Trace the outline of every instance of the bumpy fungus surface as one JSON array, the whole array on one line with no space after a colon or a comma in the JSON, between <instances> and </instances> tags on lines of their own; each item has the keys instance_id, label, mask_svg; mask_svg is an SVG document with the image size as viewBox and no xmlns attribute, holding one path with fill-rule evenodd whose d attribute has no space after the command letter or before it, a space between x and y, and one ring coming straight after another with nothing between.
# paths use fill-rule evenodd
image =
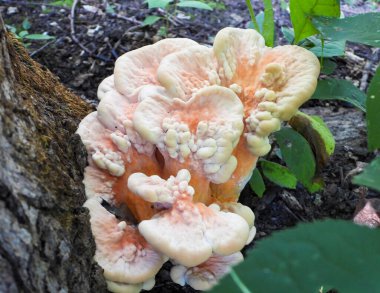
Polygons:
<instances>
[{"instance_id":1,"label":"bumpy fungus surface","mask_svg":"<svg viewBox=\"0 0 380 293\"><path fill-rule=\"evenodd\" d=\"M81 123L78 130L88 152L89 165L86 169L84 179L93 232L98 249L96 258L104 270L110 291L137 290L151 286L154 273L146 274L134 282L129 276L130 263L121 251L131 243L137 247L144 247L154 264L149 267L155 273L167 255L178 267L173 274L179 283L188 282L192 287L205 288L228 270L228 264L233 263L239 250L253 239L255 232L253 211L237 203L240 192L250 177L259 156L265 155L270 149L268 135L280 128L281 121L289 120L301 104L309 98L315 89L319 72L319 62L311 52L297 46L265 47L263 37L253 30L226 28L217 33L212 49L187 39L167 39L125 54L117 60L113 75L105 79L98 88L99 105L97 111L87 116ZM126 205L136 220L136 226L117 220L93 199L99 197L116 206ZM115 255L123 255L124 266L115 266L116 272L112 272L110 264L115 260ZM212 263L218 263L218 269L207 269L213 276L207 284L204 271ZM193 285L198 275L203 285ZM135 243L137 238L146 242L140 246ZM104 217L108 220L102 223L99 217Z\"/></svg>"}]
</instances>

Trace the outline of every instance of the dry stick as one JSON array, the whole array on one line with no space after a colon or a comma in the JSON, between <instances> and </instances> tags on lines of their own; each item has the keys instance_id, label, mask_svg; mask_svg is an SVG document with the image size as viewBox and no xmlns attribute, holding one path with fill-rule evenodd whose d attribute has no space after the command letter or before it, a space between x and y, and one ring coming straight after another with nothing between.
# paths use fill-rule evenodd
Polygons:
<instances>
[{"instance_id":1,"label":"dry stick","mask_svg":"<svg viewBox=\"0 0 380 293\"><path fill-rule=\"evenodd\" d=\"M365 91L366 87L367 89L369 74L374 63L374 59L378 59L376 57L379 52L379 48L377 48L373 50L373 55L375 56L371 59L367 60L363 70L363 74L361 79L360 82L360 90Z\"/></svg>"},{"instance_id":2,"label":"dry stick","mask_svg":"<svg viewBox=\"0 0 380 293\"><path fill-rule=\"evenodd\" d=\"M111 14L112 17L116 17L116 18L124 20L140 26L144 25L142 24L144 23L133 18L128 17L117 14Z\"/></svg>"},{"instance_id":3,"label":"dry stick","mask_svg":"<svg viewBox=\"0 0 380 293\"><path fill-rule=\"evenodd\" d=\"M82 44L80 42L77 38L75 34L75 10L77 5L80 0L74 0L73 4L71 8L70 22L71 32L71 37L72 39L77 45L91 56L93 56L93 52L86 47Z\"/></svg>"},{"instance_id":4,"label":"dry stick","mask_svg":"<svg viewBox=\"0 0 380 293\"><path fill-rule=\"evenodd\" d=\"M53 40L45 44L31 53L30 52L30 57L32 57L42 51L47 47L53 43L60 41L60 39L56 40Z\"/></svg>"}]
</instances>

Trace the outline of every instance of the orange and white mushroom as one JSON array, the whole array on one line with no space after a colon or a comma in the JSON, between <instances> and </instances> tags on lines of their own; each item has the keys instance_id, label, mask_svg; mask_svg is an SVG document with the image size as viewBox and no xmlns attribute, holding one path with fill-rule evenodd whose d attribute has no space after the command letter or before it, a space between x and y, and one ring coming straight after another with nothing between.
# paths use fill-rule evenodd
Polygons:
<instances>
[{"instance_id":1,"label":"orange and white mushroom","mask_svg":"<svg viewBox=\"0 0 380 293\"><path fill-rule=\"evenodd\" d=\"M90 220L92 232L94 236L96 244L96 250L95 259L100 266L104 269L104 275L107 281L120 284L131 287L138 287L143 286L143 283L153 278L167 259L164 255L154 250L139 233L136 227L128 224L124 221L120 221L103 207L98 198L89 198L83 206L88 207L90 214Z\"/></svg>"},{"instance_id":2,"label":"orange and white mushroom","mask_svg":"<svg viewBox=\"0 0 380 293\"><path fill-rule=\"evenodd\" d=\"M171 270L170 275L174 282L183 286L186 284L190 285L193 289L205 291L209 290L224 276L229 273L231 267L243 261L243 256L240 252L236 252L236 253L226 256L215 255L211 256L208 260L194 267L187 267L180 265L174 265Z\"/></svg>"},{"instance_id":3,"label":"orange and white mushroom","mask_svg":"<svg viewBox=\"0 0 380 293\"><path fill-rule=\"evenodd\" d=\"M199 265L211 257L214 253L225 256L240 251L245 245L249 236L249 226L244 218L234 213L219 211L208 207L202 203L193 202L194 189L188 185L191 177L188 170L184 169L179 171L176 177L172 176L166 181L156 176L149 177L141 173L132 174L129 178L128 185L132 191L147 200L164 207L164 210L155 215L152 219L142 221L138 226L139 231L154 248L183 266L191 267Z\"/></svg>"},{"instance_id":4,"label":"orange and white mushroom","mask_svg":"<svg viewBox=\"0 0 380 293\"><path fill-rule=\"evenodd\" d=\"M157 93L150 92L139 104L134 114L133 123L137 131L144 139L157 146L165 162L164 171L166 176L176 174L180 169L187 168L192 174L192 184L196 190L195 201L200 201L206 203L211 203L210 190L210 182L218 184L228 181L235 170L237 162L232 153L238 142L243 130L243 106L234 92L230 89L218 86L210 86L201 89L191 98L185 102L177 98L171 99Z\"/></svg>"},{"instance_id":5,"label":"orange and white mushroom","mask_svg":"<svg viewBox=\"0 0 380 293\"><path fill-rule=\"evenodd\" d=\"M78 131L87 150L89 165L86 169L84 180L87 198L101 197L113 205L126 205L138 223L140 233L152 247L186 267L198 266L213 255L228 256L237 252L253 239L256 231L253 212L248 208L236 203L241 191L249 179L259 157L270 151L269 135L280 128L281 122L290 119L300 105L308 99L315 89L319 72L319 62L311 52L297 46L267 47L261 35L250 29L225 28L217 34L212 49L187 39L169 39L126 53L117 60L113 74L102 82L98 89L99 105L97 111L89 115L81 122ZM131 285L119 280L108 280L108 285L115 292L126 290L138 290L151 284L149 280ZM192 243L185 242L192 237Z\"/></svg>"}]
</instances>

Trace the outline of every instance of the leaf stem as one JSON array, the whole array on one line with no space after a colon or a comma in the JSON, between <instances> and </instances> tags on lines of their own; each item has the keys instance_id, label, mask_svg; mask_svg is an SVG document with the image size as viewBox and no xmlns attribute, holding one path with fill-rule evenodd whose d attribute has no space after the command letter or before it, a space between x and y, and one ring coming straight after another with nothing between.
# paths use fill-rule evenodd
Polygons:
<instances>
[{"instance_id":1,"label":"leaf stem","mask_svg":"<svg viewBox=\"0 0 380 293\"><path fill-rule=\"evenodd\" d=\"M246 0L245 3L246 1L247 8L248 8L252 23L253 23L254 27L257 32L260 32L259 26L256 19L252 4L250 0Z\"/></svg>"},{"instance_id":2,"label":"leaf stem","mask_svg":"<svg viewBox=\"0 0 380 293\"><path fill-rule=\"evenodd\" d=\"M242 293L252 293L246 286L239 277L233 269L231 269L230 274L231 277L236 284L239 289L240 289Z\"/></svg>"}]
</instances>

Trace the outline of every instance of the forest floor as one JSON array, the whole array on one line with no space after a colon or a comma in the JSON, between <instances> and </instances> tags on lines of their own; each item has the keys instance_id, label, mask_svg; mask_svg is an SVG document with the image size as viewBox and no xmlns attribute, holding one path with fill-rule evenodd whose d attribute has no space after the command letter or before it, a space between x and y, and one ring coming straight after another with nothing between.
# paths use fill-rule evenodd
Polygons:
<instances>
[{"instance_id":1,"label":"forest floor","mask_svg":"<svg viewBox=\"0 0 380 293\"><path fill-rule=\"evenodd\" d=\"M151 26L145 26L141 23L147 15L157 15L165 17L166 11L149 10L142 0L108 1L81 1L74 10L68 7L43 4L39 2L8 0L0 0L0 11L6 24L14 26L20 31L22 23L27 17L31 25L30 33L47 33L55 38L49 41L34 41L26 42L30 53L35 60L45 66L60 78L61 82L83 99L95 107L98 102L96 95L97 87L104 78L112 74L116 58L126 52L152 43L162 38L160 26L166 23L159 22ZM283 189L268 183L267 190L263 198L258 198L247 186L242 194L241 201L252 208L256 214L257 235L256 240L278 230L292 226L301 221L310 221L323 218L351 219L358 203L363 195L363 190L351 184L351 176L374 157L366 149L366 127L363 113L347 104L338 102L323 102L311 100L302 107L304 112L321 116L334 134L336 141L336 150L329 163L321 173L326 186L322 191L312 194L308 193L301 185L295 190ZM249 14L244 1L220 0L220 5L211 12L190 9L187 14L177 14L168 21L167 37L188 37L202 44L211 45L215 35L221 28L229 26L246 28L249 24ZM350 80L357 86L365 90L379 62L380 56L379 52L368 46L348 44L346 56L334 59L338 65L331 77ZM342 4L342 10L345 15L350 15L380 10L380 6L371 1L356 1L355 5ZM278 44L286 43L280 31L281 26L290 26L289 13L280 7L280 0L274 1ZM156 292L174 292L179 288L169 282L168 270L160 271L161 280L155 288ZM262 10L260 4L255 6L256 11ZM75 21L71 22L71 16L75 12Z\"/></svg>"}]
</instances>

